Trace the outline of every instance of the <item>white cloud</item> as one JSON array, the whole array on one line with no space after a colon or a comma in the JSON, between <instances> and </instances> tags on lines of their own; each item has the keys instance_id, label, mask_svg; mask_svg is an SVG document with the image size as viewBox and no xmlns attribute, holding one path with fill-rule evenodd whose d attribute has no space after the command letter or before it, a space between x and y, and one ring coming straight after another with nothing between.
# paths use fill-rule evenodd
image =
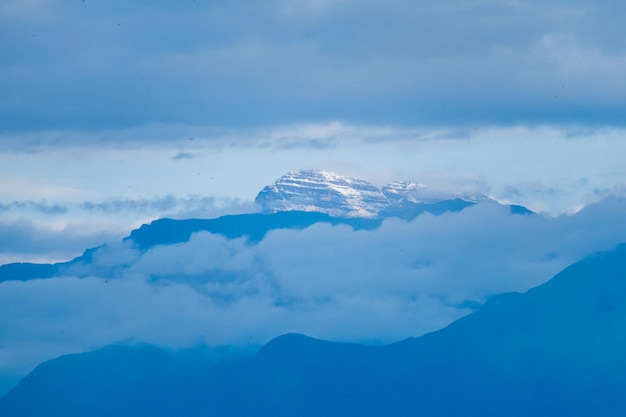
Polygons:
<instances>
[{"instance_id":1,"label":"white cloud","mask_svg":"<svg viewBox=\"0 0 626 417\"><path fill-rule=\"evenodd\" d=\"M525 290L545 281L561 269L592 251L608 249L626 239L626 225L622 220L626 200L612 196L571 216L555 217L511 215L506 208L486 203L441 216L423 215L409 223L396 219L387 220L375 231L354 231L348 227L317 224L305 230L274 230L257 244L250 244L243 238L231 240L204 232L194 234L188 242L154 248L142 254L127 244L111 245L95 253L93 265L67 272L91 275L87 278L64 277L24 282L0 283L0 328L4 334L0 354L1 373L15 373L62 352L81 351L116 342L145 342L175 347L203 344L260 344L282 333L295 331L333 340L385 343L437 329L472 310L496 293ZM16 358L17 345L27 353Z\"/></svg>"},{"instance_id":2,"label":"white cloud","mask_svg":"<svg viewBox=\"0 0 626 417\"><path fill-rule=\"evenodd\" d=\"M0 221L0 264L16 262L35 262L48 263L68 261L77 256L81 255L86 248L98 246L103 243L119 239L124 236L125 231L101 222L88 222L76 221L69 224L55 219L44 226L29 221L27 217L23 216L16 218L3 213L6 220Z\"/></svg>"}]
</instances>

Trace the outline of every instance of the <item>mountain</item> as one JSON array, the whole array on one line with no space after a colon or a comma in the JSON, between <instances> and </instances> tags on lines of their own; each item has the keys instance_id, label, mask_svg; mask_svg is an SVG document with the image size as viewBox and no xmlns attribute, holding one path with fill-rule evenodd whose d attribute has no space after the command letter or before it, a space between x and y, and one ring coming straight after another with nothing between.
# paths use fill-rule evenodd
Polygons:
<instances>
[{"instance_id":1,"label":"mountain","mask_svg":"<svg viewBox=\"0 0 626 417\"><path fill-rule=\"evenodd\" d=\"M261 206L264 212L271 213L286 211L300 211L324 213L334 217L349 218L377 218L398 217L410 220L425 212L438 215L450 211L458 211L482 201L490 200L486 195L469 195L459 196L434 190L425 185L411 182L401 181L393 182L379 189L367 181L342 176L325 171L313 170L304 170L286 174L277 180L273 185L267 186L256 196L255 202ZM520 206L511 206L511 210L516 214L531 214L529 210Z\"/></svg>"},{"instance_id":2,"label":"mountain","mask_svg":"<svg viewBox=\"0 0 626 417\"><path fill-rule=\"evenodd\" d=\"M476 203L458 199L429 203L408 203L404 205L396 205L380 212L376 218L351 217L334 217L327 214L313 211L281 211L273 213L254 213L222 216L214 219L159 219L133 230L123 241L143 252L160 245L169 245L188 241L193 233L207 232L224 236L231 239L245 237L252 243L260 241L269 231L281 229L304 229L318 223L327 223L333 225L346 225L355 230L373 230L380 226L384 218L395 217L411 220L423 213L440 214L459 211ZM69 261L50 264L24 263L20 262L0 265L0 282L15 280L24 281L35 279L45 279L69 273L81 277L80 269L85 276L95 272L84 268L92 263L93 255L102 249L107 249L107 244L102 246L88 249L81 255ZM533 213L521 206L510 206L511 214L528 214ZM110 276L114 271L97 271L104 276Z\"/></svg>"},{"instance_id":3,"label":"mountain","mask_svg":"<svg viewBox=\"0 0 626 417\"><path fill-rule=\"evenodd\" d=\"M188 241L193 233L202 232L208 232L221 235L231 239L245 237L252 242L259 242L270 230L287 229L303 229L317 223L323 222L333 225L345 224L356 230L366 229L370 230L380 226L382 219L350 218L335 218L323 213L315 212L286 211L269 214L255 213L223 216L213 219L159 219L132 231L128 237L124 238L125 242L139 250L145 251L158 245L169 245ZM93 256L98 250L106 248L106 244L100 247L88 249L80 256L69 261L52 264L18 263L13 263L0 266L0 282L14 280L25 281L40 278L50 278L61 275L72 270L72 274L77 274L82 268L75 268L91 265ZM98 271L103 276L109 276L115 271ZM85 276L95 272L82 267Z\"/></svg>"},{"instance_id":4,"label":"mountain","mask_svg":"<svg viewBox=\"0 0 626 417\"><path fill-rule=\"evenodd\" d=\"M272 213L257 213L221 216L215 219L187 219L183 220L161 219L154 221L148 225L142 225L139 229L133 230L125 240L133 243L140 249L144 250L159 245L179 243L189 240L192 233L203 231L222 235L228 238L246 237L253 242L259 242L270 230L287 229L304 229L316 223L324 222L332 225L345 224L356 230L365 229L374 229L380 225L380 220L376 219L350 218L343 218L333 217L327 214L318 212L286 211Z\"/></svg>"},{"instance_id":5,"label":"mountain","mask_svg":"<svg viewBox=\"0 0 626 417\"><path fill-rule=\"evenodd\" d=\"M455 197L434 192L421 184L406 182L393 182L380 190L366 181L344 177L324 171L309 170L288 174L280 178L274 185L265 187L257 196L255 201L263 207L265 213L227 215L212 219L158 219L131 232L123 241L143 252L158 245L169 245L188 241L193 233L207 232L224 236L231 239L245 237L252 243L260 241L270 230L285 229L303 229L321 222L333 225L345 224L356 230L372 230L380 226L384 218L395 217L410 221L424 213L438 215L448 212L457 212L481 202L497 203L482 195ZM112 277L117 270L91 270L89 266L95 253L102 249L107 249L107 244L99 247L87 249L82 255L69 261L52 264L18 263L0 265L0 281L43 279L69 274L76 276L87 276L96 272L103 277ZM520 206L508 206L512 214L533 214L530 210Z\"/></svg>"},{"instance_id":6,"label":"mountain","mask_svg":"<svg viewBox=\"0 0 626 417\"><path fill-rule=\"evenodd\" d=\"M271 186L267 186L257 195L255 202L261 205L266 212L288 211L292 210L321 212L337 217L363 217L367 218L376 217L378 213L389 205L387 197L374 185L363 180L345 177L324 171L308 170L285 174Z\"/></svg>"},{"instance_id":7,"label":"mountain","mask_svg":"<svg viewBox=\"0 0 626 417\"><path fill-rule=\"evenodd\" d=\"M457 321L440 331L381 347L332 343L294 334L278 337L260 349L254 357L243 356L214 362L201 352L180 354L144 347L116 347L83 354L64 356L41 365L0 401L0 415L7 417L70 417L87 415L216 416L343 416L347 415L442 416L626 416L626 291L626 245L621 245L613 251L594 255L565 269L548 282L523 294L511 293L495 297L476 312Z\"/></svg>"},{"instance_id":8,"label":"mountain","mask_svg":"<svg viewBox=\"0 0 626 417\"><path fill-rule=\"evenodd\" d=\"M301 171L285 175L273 185L264 188L256 197L256 202L263 206L265 213L227 215L212 219L158 219L133 231L123 240L139 250L144 251L159 245L169 245L188 241L193 233L204 232L223 235L228 238L246 237L252 243L260 241L270 230L285 229L303 229L320 222L336 225L347 225L356 230L371 230L377 228L385 218L394 217L411 220L424 213L438 215L448 212L457 212L483 201L496 203L484 196L456 197L435 195L424 185L406 182L396 182L383 187L382 191L366 181L343 177L323 171ZM40 278L51 278L71 271L74 275L81 270L87 275L94 272L86 268L75 268L89 265L94 254L107 245L99 247L87 249L82 255L69 261L52 264L18 263L0 265L0 282L14 280L23 281ZM511 214L533 214L527 209L520 206L509 206ZM116 271L97 271L104 276L109 276Z\"/></svg>"}]
</instances>

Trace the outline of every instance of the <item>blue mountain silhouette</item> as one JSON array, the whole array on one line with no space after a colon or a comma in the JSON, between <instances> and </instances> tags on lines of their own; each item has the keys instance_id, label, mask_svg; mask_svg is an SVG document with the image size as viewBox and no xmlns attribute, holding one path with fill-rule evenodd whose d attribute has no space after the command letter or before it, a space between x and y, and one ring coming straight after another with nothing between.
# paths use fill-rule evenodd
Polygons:
<instances>
[{"instance_id":1,"label":"blue mountain silhouette","mask_svg":"<svg viewBox=\"0 0 626 417\"><path fill-rule=\"evenodd\" d=\"M255 356L241 356L218 360L200 351L170 352L152 347L111 347L88 353L64 356L41 365L0 401L0 415L7 417L26 416L183 416L342 416L349 415L372 416L626 416L626 245L620 245L615 250L594 255L565 269L548 282L523 294L511 293L495 297L476 312L437 332L382 347L332 343L294 334L278 337L260 349Z\"/></svg>"},{"instance_id":2,"label":"blue mountain silhouette","mask_svg":"<svg viewBox=\"0 0 626 417\"><path fill-rule=\"evenodd\" d=\"M124 241L143 251L159 245L167 245L188 241L192 234L198 232L209 232L231 238L247 237L251 242L259 242L270 230L285 229L303 229L320 222L336 225L342 224L350 226L355 230L372 230L380 226L384 218L395 217L411 220L424 213L438 215L448 212L457 212L477 203L457 199L428 203L408 203L395 211L383 212L377 218L343 217L334 217L321 212L282 211L270 214L262 213L227 215L212 219L159 219L132 231ZM24 263L13 263L0 266L0 282L12 280L24 281L41 278L49 278L61 275L77 265L90 265L93 254L101 247L89 248L80 256L69 261L50 264ZM508 206L512 214L531 214L532 212L522 206ZM77 274L74 269L71 274Z\"/></svg>"}]
</instances>

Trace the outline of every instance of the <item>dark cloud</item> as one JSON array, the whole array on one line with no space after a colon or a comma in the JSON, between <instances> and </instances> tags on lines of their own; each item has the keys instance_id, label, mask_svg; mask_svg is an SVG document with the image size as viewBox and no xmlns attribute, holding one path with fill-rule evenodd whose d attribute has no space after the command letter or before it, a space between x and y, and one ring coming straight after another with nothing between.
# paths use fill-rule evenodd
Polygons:
<instances>
[{"instance_id":1,"label":"dark cloud","mask_svg":"<svg viewBox=\"0 0 626 417\"><path fill-rule=\"evenodd\" d=\"M622 109L625 102L623 72L626 62L626 43L622 40L620 20L625 5L607 2L471 2L463 0L441 3L399 0L388 3L321 1L291 3L280 0L258 3L236 1L129 4L121 1L66 3L9 0L0 9L0 46L4 52L0 60L0 124L5 131L40 129L100 130L152 123L227 126L235 127L315 120L342 119L354 122L414 124L483 124L520 122L537 123L554 122L623 124Z\"/></svg>"},{"instance_id":2,"label":"dark cloud","mask_svg":"<svg viewBox=\"0 0 626 417\"><path fill-rule=\"evenodd\" d=\"M26 201L13 201L9 203L0 203L0 212L6 212L13 211L26 210L38 212L42 214L49 214L54 215L66 213L69 211L68 207L57 203L53 204L49 204L43 201L41 202L37 202L28 200Z\"/></svg>"},{"instance_id":3,"label":"dark cloud","mask_svg":"<svg viewBox=\"0 0 626 417\"><path fill-rule=\"evenodd\" d=\"M72 209L77 215L81 212L97 213L98 212L110 214L127 212L140 213L157 213L174 217L179 217L191 212L198 212L205 210L207 214L216 211L216 199L212 197L191 196L187 197L177 197L169 195L163 197L145 198L112 198L102 201L87 201L80 203L50 204L44 201L37 202L29 200L15 201L8 203L0 203L0 212L4 212L13 216L32 212L53 217L69 213Z\"/></svg>"},{"instance_id":4,"label":"dark cloud","mask_svg":"<svg viewBox=\"0 0 626 417\"><path fill-rule=\"evenodd\" d=\"M177 197L172 196L166 196L166 197L151 199L111 199L99 202L86 202L82 203L82 209L89 211L99 211L108 213L112 213L126 211L142 212L151 211L165 211L170 210L176 207L178 203ZM212 203L212 199L208 199L204 202Z\"/></svg>"},{"instance_id":5,"label":"dark cloud","mask_svg":"<svg viewBox=\"0 0 626 417\"><path fill-rule=\"evenodd\" d=\"M145 198L112 198L102 201L87 201L80 203L50 204L46 202L37 202L28 200L22 201L15 201L8 203L0 203L0 212L4 212L15 216L16 214L32 212L52 216L50 217L66 214L71 210L78 215L82 212L96 213L98 212L110 214L127 212L140 213L157 213L177 218L183 217L188 213L198 213L203 210L208 214L218 211L216 198L210 197L191 196L187 197L177 197L168 195L163 197ZM237 202L231 201L232 205Z\"/></svg>"},{"instance_id":6,"label":"dark cloud","mask_svg":"<svg viewBox=\"0 0 626 417\"><path fill-rule=\"evenodd\" d=\"M527 195L542 196L556 196L561 192L557 187L548 186L537 181L538 182L527 182L519 184L504 186L498 196L507 199L512 199L514 200Z\"/></svg>"},{"instance_id":7,"label":"dark cloud","mask_svg":"<svg viewBox=\"0 0 626 417\"><path fill-rule=\"evenodd\" d=\"M91 202L89 201L81 203L79 209L91 213L104 213L108 215L133 213L135 217L139 214L146 216L178 218L205 218L217 216L221 214L239 212L249 210L255 211L259 208L251 204L241 203L235 200L219 201L212 197L193 196L179 197L168 195L163 197L145 198L113 198L102 201Z\"/></svg>"},{"instance_id":8,"label":"dark cloud","mask_svg":"<svg viewBox=\"0 0 626 417\"><path fill-rule=\"evenodd\" d=\"M194 159L194 155L190 153L186 152L180 152L173 157L171 158L174 160Z\"/></svg>"}]
</instances>

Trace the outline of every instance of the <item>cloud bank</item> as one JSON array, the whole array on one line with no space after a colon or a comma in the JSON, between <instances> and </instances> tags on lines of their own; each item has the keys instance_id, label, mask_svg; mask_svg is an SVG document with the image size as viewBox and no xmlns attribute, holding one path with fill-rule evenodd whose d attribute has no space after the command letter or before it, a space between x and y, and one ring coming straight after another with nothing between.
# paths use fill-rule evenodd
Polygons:
<instances>
[{"instance_id":1,"label":"cloud bank","mask_svg":"<svg viewBox=\"0 0 626 417\"><path fill-rule=\"evenodd\" d=\"M479 2L460 0L439 3L398 0L385 4L375 1L266 1L262 6L247 2L143 2L130 5L123 1L62 3L47 1L6 0L0 8L0 46L4 52L0 62L0 126L9 131L36 130L104 130L152 123L241 127L339 119L357 123L451 125L530 123L571 123L623 125L622 111L625 101L626 44L621 39L623 3L603 1L591 4L580 0L565 2Z\"/></svg>"},{"instance_id":2,"label":"cloud bank","mask_svg":"<svg viewBox=\"0 0 626 417\"><path fill-rule=\"evenodd\" d=\"M64 262L82 254L85 249L96 247L108 242L117 242L128 234L129 230L156 219L165 217L177 219L184 218L211 218L222 214L257 210L253 203L242 203L232 200L220 200L210 197L191 196L181 197L168 195L163 197L145 198L113 198L97 201L49 203L44 200L40 201L24 200L0 204L0 264L15 262Z\"/></svg>"},{"instance_id":3,"label":"cloud bank","mask_svg":"<svg viewBox=\"0 0 626 417\"><path fill-rule=\"evenodd\" d=\"M385 343L433 331L470 312L493 295L510 291L523 291L546 281L561 269L593 251L608 249L626 239L626 226L621 219L626 208L626 199L608 198L573 215L564 215L556 218L510 214L507 208L485 202L459 212L436 216L425 214L408 223L397 219L388 219L375 231L353 231L350 227L318 224L304 230L274 230L256 245L241 239L231 240L204 232L193 235L189 242L139 251L127 244L109 245L95 252L93 261L55 279L0 283L0 327L3 341L0 350L0 368L5 373L24 373L38 362L63 353L82 351L116 342L131 343L147 342L170 347L261 344L285 332L298 332L330 340Z\"/></svg>"}]
</instances>

